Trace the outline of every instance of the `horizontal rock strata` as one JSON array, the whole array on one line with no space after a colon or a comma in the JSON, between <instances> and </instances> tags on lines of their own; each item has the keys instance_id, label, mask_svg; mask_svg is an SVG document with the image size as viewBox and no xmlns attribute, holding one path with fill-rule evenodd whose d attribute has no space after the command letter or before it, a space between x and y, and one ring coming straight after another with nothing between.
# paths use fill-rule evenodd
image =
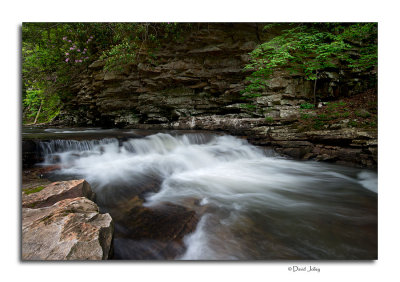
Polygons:
<instances>
[{"instance_id":1,"label":"horizontal rock strata","mask_svg":"<svg viewBox=\"0 0 400 282\"><path fill-rule=\"evenodd\" d=\"M99 60L92 63L70 86L71 99L67 103L59 118L61 125L80 126L121 127L151 129L208 129L223 130L233 134L247 136L252 143L262 145L271 145L279 152L293 157L351 163L359 166L376 167L377 149L377 135L357 138L361 143L347 143L347 137L338 131L325 132L325 128L320 132L310 132L308 135L289 127L301 116L300 105L313 100L313 82L305 80L297 74L278 72L270 79L260 97L252 99L243 99L241 92L248 83L245 78L250 74L243 69L249 62L249 53L259 44L268 40L280 32L279 28L263 32L261 23L217 23L203 25L182 35L184 40L179 45L175 42L161 42L161 47L153 51L155 60L151 61L145 60L124 66L122 71L113 73L104 70L105 62ZM372 87L369 83L374 73L356 74L337 69L333 69L328 72L321 73L317 83L316 96L323 101L333 100L358 94ZM32 162L34 155L27 153L23 155L27 163ZM266 118L274 122L266 123ZM26 148L34 145L27 143Z\"/></svg>"}]
</instances>

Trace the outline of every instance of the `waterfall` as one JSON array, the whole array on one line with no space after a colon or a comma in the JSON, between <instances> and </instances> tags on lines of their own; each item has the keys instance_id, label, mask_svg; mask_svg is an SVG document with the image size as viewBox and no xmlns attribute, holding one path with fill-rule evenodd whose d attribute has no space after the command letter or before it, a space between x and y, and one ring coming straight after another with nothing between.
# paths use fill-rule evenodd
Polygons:
<instances>
[{"instance_id":1,"label":"waterfall","mask_svg":"<svg viewBox=\"0 0 400 282\"><path fill-rule=\"evenodd\" d=\"M85 178L92 186L98 197L100 206L118 206L121 201L129 204L128 200L138 195L144 199L143 206L150 209L159 207L166 203L183 206L188 209L196 211L201 219L194 233L187 235L184 240L186 252L177 259L352 259L373 259L376 255L376 236L377 174L372 171L310 161L295 161L281 157L233 136L194 133L190 134L179 134L159 133L140 138L127 139L123 142L113 138L87 141L57 140L40 143L46 163L59 163L63 169L53 173L60 178ZM129 244L130 240L124 240L120 242Z\"/></svg>"},{"instance_id":2,"label":"waterfall","mask_svg":"<svg viewBox=\"0 0 400 282\"><path fill-rule=\"evenodd\" d=\"M104 150L104 146L108 146L110 145L114 146L118 146L118 140L114 138L107 138L99 140L84 140L80 141L74 140L54 140L39 142L39 154L44 156L44 164L50 164L56 162L61 156L66 155L81 154L85 152L89 153L89 152L93 153L95 152L100 153Z\"/></svg>"}]
</instances>

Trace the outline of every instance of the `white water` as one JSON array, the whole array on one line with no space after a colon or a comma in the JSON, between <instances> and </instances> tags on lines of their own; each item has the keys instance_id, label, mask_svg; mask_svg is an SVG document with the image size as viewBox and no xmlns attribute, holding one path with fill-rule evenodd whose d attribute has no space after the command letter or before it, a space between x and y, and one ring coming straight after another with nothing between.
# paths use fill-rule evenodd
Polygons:
<instances>
[{"instance_id":1,"label":"white water","mask_svg":"<svg viewBox=\"0 0 400 282\"><path fill-rule=\"evenodd\" d=\"M145 192L145 206L152 207L168 202L185 206L192 209L201 210L202 217L194 233L185 237L186 251L179 259L225 259L314 258L367 258L372 251L365 250L364 244L368 244L368 239L358 238L360 229L375 223L376 215L373 211L376 206L377 178L375 172L313 162L298 162L275 156L271 153L250 145L246 141L230 136L218 136L195 134L176 136L161 133L138 139L131 139L120 144L115 138L98 141L53 141L42 145L48 163L56 161L62 164L61 175L85 178L92 185L101 201L105 202L124 197L131 197L140 186L156 179L161 186L158 192ZM328 225L331 221L338 225L340 232ZM197 200L197 206L193 205L193 199ZM332 236L332 231L340 234Z\"/></svg>"}]
</instances>

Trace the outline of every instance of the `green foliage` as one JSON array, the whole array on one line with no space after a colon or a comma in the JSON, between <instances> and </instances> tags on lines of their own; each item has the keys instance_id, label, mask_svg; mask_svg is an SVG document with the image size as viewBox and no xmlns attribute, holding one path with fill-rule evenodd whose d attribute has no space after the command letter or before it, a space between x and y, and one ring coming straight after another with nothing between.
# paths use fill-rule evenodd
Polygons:
<instances>
[{"instance_id":1,"label":"green foliage","mask_svg":"<svg viewBox=\"0 0 400 282\"><path fill-rule=\"evenodd\" d=\"M130 44L127 42L126 42L113 46L110 50L104 51L100 59L106 61L105 65L104 70L109 71L117 70L121 71L123 65L130 63L136 63L136 54L135 54L137 47L135 44Z\"/></svg>"},{"instance_id":2,"label":"green foliage","mask_svg":"<svg viewBox=\"0 0 400 282\"><path fill-rule=\"evenodd\" d=\"M265 121L269 123L270 123L274 121L273 117L267 116L266 118L265 116Z\"/></svg>"},{"instance_id":3,"label":"green foliage","mask_svg":"<svg viewBox=\"0 0 400 282\"><path fill-rule=\"evenodd\" d=\"M338 101L340 102L326 103L326 105L328 109L329 110L333 110L339 107L347 106L346 105L346 103L342 101Z\"/></svg>"},{"instance_id":4,"label":"green foliage","mask_svg":"<svg viewBox=\"0 0 400 282\"><path fill-rule=\"evenodd\" d=\"M371 127L375 127L377 126L377 122L374 121L370 122L367 121L363 123L363 127L369 128Z\"/></svg>"},{"instance_id":5,"label":"green foliage","mask_svg":"<svg viewBox=\"0 0 400 282\"><path fill-rule=\"evenodd\" d=\"M327 121L333 119L330 115L324 114L320 114L316 116L315 119L316 120L323 121Z\"/></svg>"},{"instance_id":6,"label":"green foliage","mask_svg":"<svg viewBox=\"0 0 400 282\"><path fill-rule=\"evenodd\" d=\"M344 118L348 118L350 115L351 114L347 111L345 112L344 112L338 115L341 117Z\"/></svg>"},{"instance_id":7,"label":"green foliage","mask_svg":"<svg viewBox=\"0 0 400 282\"><path fill-rule=\"evenodd\" d=\"M28 109L29 113L28 116L31 117L31 118L36 116L37 111L38 111L41 104L41 96L43 92L42 90L28 90L27 89L25 98L23 100L23 104L26 109Z\"/></svg>"},{"instance_id":8,"label":"green foliage","mask_svg":"<svg viewBox=\"0 0 400 282\"><path fill-rule=\"evenodd\" d=\"M315 106L312 104L308 103L304 103L300 105L300 109L313 109Z\"/></svg>"},{"instance_id":9,"label":"green foliage","mask_svg":"<svg viewBox=\"0 0 400 282\"><path fill-rule=\"evenodd\" d=\"M314 121L313 126L314 129L319 130L323 129L326 124L323 120L318 120L318 119Z\"/></svg>"},{"instance_id":10,"label":"green foliage","mask_svg":"<svg viewBox=\"0 0 400 282\"><path fill-rule=\"evenodd\" d=\"M155 63L156 56L153 51L160 47L163 40L168 40L179 41L182 33L192 28L192 24L168 23L110 23L109 26L113 32L111 45L104 49L100 58L106 61L105 67L105 71L121 71L123 65L130 64L135 64L143 58L140 57L146 57L147 61L151 63Z\"/></svg>"},{"instance_id":11,"label":"green foliage","mask_svg":"<svg viewBox=\"0 0 400 282\"><path fill-rule=\"evenodd\" d=\"M311 115L309 114L301 114L301 119L307 120L307 119L311 118Z\"/></svg>"},{"instance_id":12,"label":"green foliage","mask_svg":"<svg viewBox=\"0 0 400 282\"><path fill-rule=\"evenodd\" d=\"M40 108L40 112L37 120L39 123L48 122L52 121L60 112L60 100L58 95L44 95L44 92L41 90L27 90L25 98L23 99L24 113L25 111L24 120L26 122L32 122L37 116Z\"/></svg>"},{"instance_id":13,"label":"green foliage","mask_svg":"<svg viewBox=\"0 0 400 282\"><path fill-rule=\"evenodd\" d=\"M353 120L349 121L348 125L351 127L358 127L359 123L357 121Z\"/></svg>"},{"instance_id":14,"label":"green foliage","mask_svg":"<svg viewBox=\"0 0 400 282\"><path fill-rule=\"evenodd\" d=\"M244 109L253 110L257 109L256 108L256 105L250 104L240 104L240 107Z\"/></svg>"},{"instance_id":15,"label":"green foliage","mask_svg":"<svg viewBox=\"0 0 400 282\"><path fill-rule=\"evenodd\" d=\"M292 73L301 74L306 80L317 80L320 72L332 68L347 68L351 71L363 71L373 69L377 64L377 25L373 23L339 24L340 23L305 23L303 24L292 24L279 35L267 42L261 44L254 50L250 54L251 59L249 64L245 66L244 70L251 70L252 74L247 79L250 83L244 90L242 94L246 97L251 97L262 91L266 85L266 81L278 70L282 69ZM277 24L269 24L264 28L268 30Z\"/></svg>"},{"instance_id":16,"label":"green foliage","mask_svg":"<svg viewBox=\"0 0 400 282\"><path fill-rule=\"evenodd\" d=\"M162 42L181 41L183 33L193 28L193 24L185 23L44 23L22 23L22 75L23 89L22 98L24 110L24 122L32 122L41 109L38 119L39 122L46 122L52 120L59 112L63 102L73 98L69 90L69 86L74 83L81 73L86 71L89 64L100 57L106 61L104 71L121 71L124 64L136 64L141 61L145 61L155 64L157 58L155 51L161 46Z\"/></svg>"}]
</instances>

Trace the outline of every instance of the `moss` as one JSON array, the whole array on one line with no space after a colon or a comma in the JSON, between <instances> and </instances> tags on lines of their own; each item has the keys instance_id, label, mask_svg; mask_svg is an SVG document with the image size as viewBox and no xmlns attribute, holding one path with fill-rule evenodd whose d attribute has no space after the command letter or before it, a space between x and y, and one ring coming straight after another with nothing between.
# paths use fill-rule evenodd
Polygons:
<instances>
[{"instance_id":1,"label":"moss","mask_svg":"<svg viewBox=\"0 0 400 282\"><path fill-rule=\"evenodd\" d=\"M274 121L273 117L269 116L267 116L266 118L265 116L265 121L269 123Z\"/></svg>"},{"instance_id":2,"label":"moss","mask_svg":"<svg viewBox=\"0 0 400 282\"><path fill-rule=\"evenodd\" d=\"M45 188L44 186L40 186L24 191L24 193L28 195L31 194L39 192Z\"/></svg>"}]
</instances>

